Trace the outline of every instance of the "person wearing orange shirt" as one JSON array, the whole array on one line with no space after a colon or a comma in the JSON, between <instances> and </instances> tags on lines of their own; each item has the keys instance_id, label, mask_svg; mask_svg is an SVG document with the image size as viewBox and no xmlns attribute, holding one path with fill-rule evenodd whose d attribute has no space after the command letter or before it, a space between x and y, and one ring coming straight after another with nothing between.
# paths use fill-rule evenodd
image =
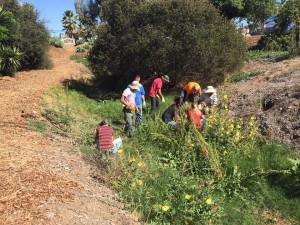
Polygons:
<instances>
[{"instance_id":1,"label":"person wearing orange shirt","mask_svg":"<svg viewBox=\"0 0 300 225\"><path fill-rule=\"evenodd\" d=\"M202 91L201 92L201 88L199 84L195 82L188 82L184 87L180 95L181 103L182 104L187 101L193 103L194 103L194 98L197 94L198 95L200 96Z\"/></svg>"}]
</instances>

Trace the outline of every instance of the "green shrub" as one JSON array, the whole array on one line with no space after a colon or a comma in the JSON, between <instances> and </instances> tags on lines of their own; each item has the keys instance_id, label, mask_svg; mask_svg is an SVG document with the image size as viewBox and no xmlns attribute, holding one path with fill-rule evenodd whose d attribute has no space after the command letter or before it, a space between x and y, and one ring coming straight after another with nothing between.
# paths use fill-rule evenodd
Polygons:
<instances>
[{"instance_id":1,"label":"green shrub","mask_svg":"<svg viewBox=\"0 0 300 225\"><path fill-rule=\"evenodd\" d=\"M83 53L87 50L85 48L81 47L77 47L76 50L76 52L81 53Z\"/></svg>"},{"instance_id":2,"label":"green shrub","mask_svg":"<svg viewBox=\"0 0 300 225\"><path fill-rule=\"evenodd\" d=\"M76 41L75 46L80 45L84 43L84 39L80 39Z\"/></svg>"},{"instance_id":3,"label":"green shrub","mask_svg":"<svg viewBox=\"0 0 300 225\"><path fill-rule=\"evenodd\" d=\"M14 75L21 64L20 63L22 54L19 50L19 49L15 47L11 47L0 45L0 74L7 75Z\"/></svg>"},{"instance_id":4,"label":"green shrub","mask_svg":"<svg viewBox=\"0 0 300 225\"><path fill-rule=\"evenodd\" d=\"M75 61L79 63L81 63L87 67L89 67L89 62L88 61L85 57L78 55L72 55L70 58L70 59Z\"/></svg>"},{"instance_id":5,"label":"green shrub","mask_svg":"<svg viewBox=\"0 0 300 225\"><path fill-rule=\"evenodd\" d=\"M56 37L52 37L51 39L50 37L50 45L52 45L58 48L63 48L64 47L64 43L63 42L60 38Z\"/></svg>"},{"instance_id":6,"label":"green shrub","mask_svg":"<svg viewBox=\"0 0 300 225\"><path fill-rule=\"evenodd\" d=\"M257 47L260 49L270 51L291 51L293 47L292 35L289 33L282 34L280 33L273 32L264 36L259 40L258 45Z\"/></svg>"},{"instance_id":7,"label":"green shrub","mask_svg":"<svg viewBox=\"0 0 300 225\"><path fill-rule=\"evenodd\" d=\"M246 58L246 48L241 35L237 33L233 24L221 17L218 11L210 4L206 0L186 1L178 0L156 1L132 1L128 0L120 1L111 0L103 2L103 18L106 23L100 26L97 33L97 38L88 58L91 63L91 67L93 72L97 78L108 76L119 78L119 85L122 86L124 82L129 82L132 78L132 73L139 72L147 79L154 69L155 70L169 74L174 83L186 78L184 76L192 75L194 80L200 78L214 82L222 81L224 73L234 71L241 66ZM114 87L118 84L113 83Z\"/></svg>"},{"instance_id":8,"label":"green shrub","mask_svg":"<svg viewBox=\"0 0 300 225\"><path fill-rule=\"evenodd\" d=\"M242 72L237 72L233 74L230 80L232 82L238 82L242 80L246 80L250 79L250 78L258 75L260 73L256 71L253 71L248 73Z\"/></svg>"},{"instance_id":9,"label":"green shrub","mask_svg":"<svg viewBox=\"0 0 300 225\"><path fill-rule=\"evenodd\" d=\"M287 51L275 51L257 50L249 50L248 53L249 59L267 59L282 60L286 59L290 57L291 53Z\"/></svg>"}]
</instances>

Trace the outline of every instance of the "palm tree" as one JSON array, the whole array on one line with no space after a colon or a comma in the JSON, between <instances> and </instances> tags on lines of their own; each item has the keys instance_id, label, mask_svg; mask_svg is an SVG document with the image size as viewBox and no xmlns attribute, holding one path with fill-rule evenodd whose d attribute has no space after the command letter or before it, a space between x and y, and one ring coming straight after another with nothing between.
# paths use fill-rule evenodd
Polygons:
<instances>
[{"instance_id":1,"label":"palm tree","mask_svg":"<svg viewBox=\"0 0 300 225\"><path fill-rule=\"evenodd\" d=\"M66 34L71 38L73 38L75 36L76 32L76 27L78 23L78 16L74 14L71 10L66 10L63 15L63 19L61 21L63 25L64 29L62 30L65 30L65 34Z\"/></svg>"}]
</instances>

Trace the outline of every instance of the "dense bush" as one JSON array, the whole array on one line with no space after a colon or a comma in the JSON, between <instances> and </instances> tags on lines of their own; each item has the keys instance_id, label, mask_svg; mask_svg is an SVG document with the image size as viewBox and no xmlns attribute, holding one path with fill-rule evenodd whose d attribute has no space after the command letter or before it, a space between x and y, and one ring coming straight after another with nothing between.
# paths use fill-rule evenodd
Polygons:
<instances>
[{"instance_id":1,"label":"dense bush","mask_svg":"<svg viewBox=\"0 0 300 225\"><path fill-rule=\"evenodd\" d=\"M291 51L293 47L293 42L292 35L289 33L283 33L283 34L275 32L276 33L271 33L264 36L259 40L257 48L270 51Z\"/></svg>"},{"instance_id":2,"label":"dense bush","mask_svg":"<svg viewBox=\"0 0 300 225\"><path fill-rule=\"evenodd\" d=\"M63 48L64 47L64 43L63 42L60 38L56 37L52 37L51 39L50 37L50 45L52 45L58 48Z\"/></svg>"},{"instance_id":3,"label":"dense bush","mask_svg":"<svg viewBox=\"0 0 300 225\"><path fill-rule=\"evenodd\" d=\"M217 82L223 79L223 74L227 72L231 72L240 67L246 58L245 47L242 36L237 33L234 26L229 22L221 17L216 9L205 0L187 1L178 0L156 1L134 1L128 0L124 1L108 0L103 2L103 16L105 23L99 27L94 47L90 50L89 59L93 72L98 79L104 76L113 76L121 79L120 83L131 78L132 73L139 72L146 78L150 75L153 70L161 71L169 74L175 83L185 78L183 77L192 74L195 80L200 77Z\"/></svg>"},{"instance_id":4,"label":"dense bush","mask_svg":"<svg viewBox=\"0 0 300 225\"><path fill-rule=\"evenodd\" d=\"M12 37L10 41L9 45L19 47L20 51L24 53L21 61L21 69L40 69L49 68L51 65L50 61L48 57L47 52L49 45L49 33L45 26L45 22L39 18L39 14L32 4L27 3L20 5L17 1L13 0L3 1L5 0L0 0L0 5L3 5L4 9L8 10L13 14L16 20L20 25L20 27Z\"/></svg>"},{"instance_id":5,"label":"dense bush","mask_svg":"<svg viewBox=\"0 0 300 225\"><path fill-rule=\"evenodd\" d=\"M75 46L80 45L84 43L84 40L82 39L80 39L76 41Z\"/></svg>"}]
</instances>

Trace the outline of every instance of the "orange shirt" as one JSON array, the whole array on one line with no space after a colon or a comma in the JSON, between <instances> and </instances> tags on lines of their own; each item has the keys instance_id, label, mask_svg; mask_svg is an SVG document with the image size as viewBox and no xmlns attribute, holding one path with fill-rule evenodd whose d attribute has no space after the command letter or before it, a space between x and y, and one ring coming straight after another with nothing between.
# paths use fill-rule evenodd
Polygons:
<instances>
[{"instance_id":1,"label":"orange shirt","mask_svg":"<svg viewBox=\"0 0 300 225\"><path fill-rule=\"evenodd\" d=\"M194 82L190 82L184 86L183 90L184 90L189 94L194 94L194 87L195 85L199 86L199 90L197 91L200 95L202 91L201 92L201 87L198 83Z\"/></svg>"}]
</instances>

